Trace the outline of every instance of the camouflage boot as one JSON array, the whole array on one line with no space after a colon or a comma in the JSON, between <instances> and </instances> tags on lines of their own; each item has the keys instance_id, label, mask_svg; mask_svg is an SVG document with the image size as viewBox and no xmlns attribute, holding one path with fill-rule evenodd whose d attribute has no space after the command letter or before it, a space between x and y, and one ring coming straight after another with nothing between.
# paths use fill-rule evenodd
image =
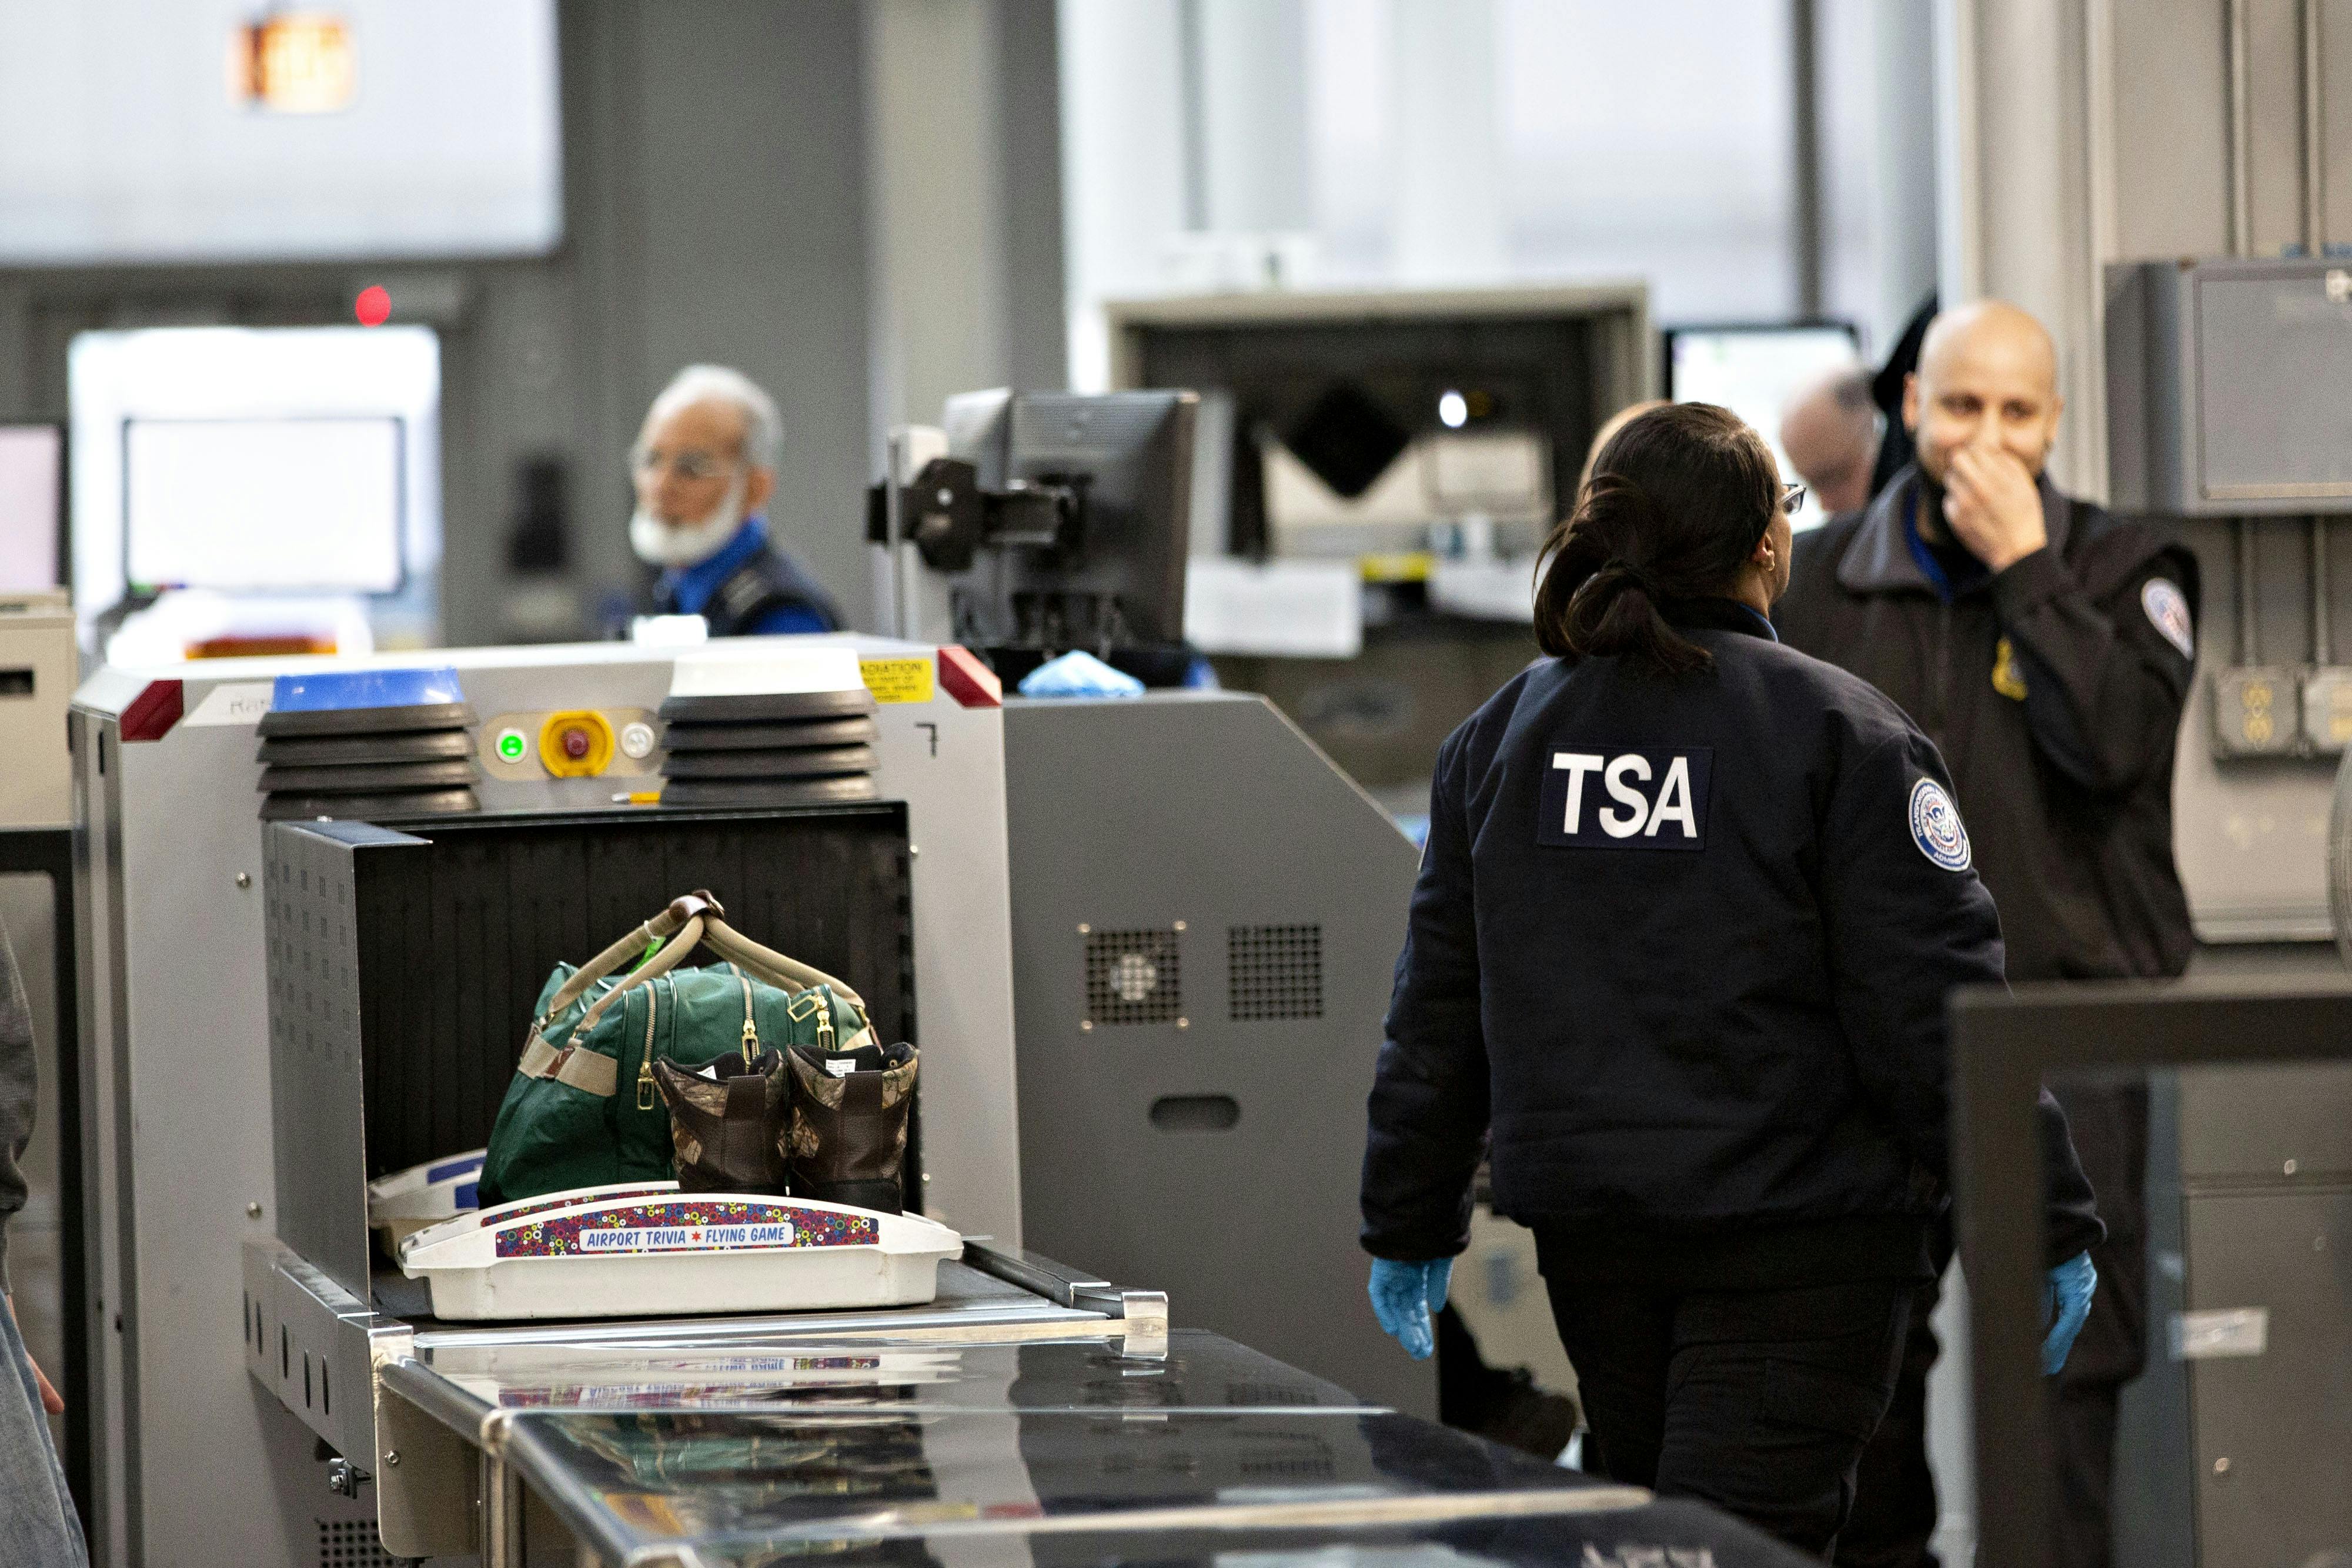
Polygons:
<instances>
[{"instance_id":1,"label":"camouflage boot","mask_svg":"<svg viewBox=\"0 0 2352 1568\"><path fill-rule=\"evenodd\" d=\"M904 1156L918 1068L918 1052L904 1042L886 1048L869 1045L848 1051L826 1052L803 1045L792 1046L788 1058L794 1081L790 1145L792 1189L794 1196L891 1213L902 1212Z\"/></svg>"},{"instance_id":2,"label":"camouflage boot","mask_svg":"<svg viewBox=\"0 0 2352 1568\"><path fill-rule=\"evenodd\" d=\"M652 1063L656 1082L670 1113L677 1175L681 1190L786 1194L790 1163L786 1148L793 1077L776 1051L766 1050L748 1061L733 1052L717 1058L701 1072L686 1070L665 1059Z\"/></svg>"}]
</instances>

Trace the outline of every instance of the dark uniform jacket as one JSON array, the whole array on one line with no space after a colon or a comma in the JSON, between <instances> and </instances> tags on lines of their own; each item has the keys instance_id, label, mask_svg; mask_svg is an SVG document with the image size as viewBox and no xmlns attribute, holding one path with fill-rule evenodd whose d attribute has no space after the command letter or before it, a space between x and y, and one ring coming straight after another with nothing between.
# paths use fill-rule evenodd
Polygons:
<instances>
[{"instance_id":1,"label":"dark uniform jacket","mask_svg":"<svg viewBox=\"0 0 2352 1568\"><path fill-rule=\"evenodd\" d=\"M1868 507L1797 538L1791 582L1775 614L1788 643L1859 675L1895 700L1937 746L1953 769L1959 804L1976 841L1979 871L2000 904L2011 980L2176 976L2185 966L2194 942L2172 852L2170 793L2176 737L2190 679L2198 578L2194 558L2145 528L2041 486L2049 547L1947 598L1908 522L1920 487L1916 467L1899 477Z\"/></svg>"},{"instance_id":2,"label":"dark uniform jacket","mask_svg":"<svg viewBox=\"0 0 2352 1568\"><path fill-rule=\"evenodd\" d=\"M1914 1274L1948 1188L1946 995L1954 986L2002 980L2001 934L1935 749L1895 706L1863 682L1778 643L1763 618L1727 600L1679 604L1674 618L1715 655L1714 669L1677 681L1615 657L1544 661L1514 679L1448 738L1437 760L1428 838L1379 1061L1362 1184L1363 1245L1376 1256L1412 1260L1457 1254L1466 1242L1468 1185L1490 1126L1495 1207L1508 1218L1578 1233L1573 1253L1601 1276L1649 1278L1653 1265L1755 1286ZM2055 1105L2044 1100L2055 1257L2080 1251L2101 1232Z\"/></svg>"},{"instance_id":3,"label":"dark uniform jacket","mask_svg":"<svg viewBox=\"0 0 2352 1568\"><path fill-rule=\"evenodd\" d=\"M690 610L678 594L681 573L663 573L651 589L655 614L701 613L712 637L751 635L772 630L829 631L845 624L837 606L826 590L772 541L762 537L755 549L719 580L701 605Z\"/></svg>"},{"instance_id":4,"label":"dark uniform jacket","mask_svg":"<svg viewBox=\"0 0 2352 1568\"><path fill-rule=\"evenodd\" d=\"M2140 525L2040 486L2049 545L1996 575L1977 568L1956 581L1912 525L1921 481L1916 465L1899 476L1871 506L1797 538L1791 584L1775 615L1790 644L1857 674L1895 700L1936 742L1949 764L1983 879L1999 904L2012 981L2178 975L2195 944L2172 852L2171 783L2177 734L2191 676L2199 581L2194 557ZM2067 1367L2070 1379L2126 1378L2138 1369L2143 1300L2145 1091L2060 1089L2113 1239L2101 1263L2100 1305Z\"/></svg>"}]
</instances>

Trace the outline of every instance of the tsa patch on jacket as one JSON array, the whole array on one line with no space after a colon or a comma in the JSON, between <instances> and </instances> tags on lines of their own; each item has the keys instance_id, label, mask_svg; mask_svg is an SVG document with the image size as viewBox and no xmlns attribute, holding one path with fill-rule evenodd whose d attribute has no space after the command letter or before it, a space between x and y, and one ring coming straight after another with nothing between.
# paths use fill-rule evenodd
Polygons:
<instances>
[{"instance_id":1,"label":"tsa patch on jacket","mask_svg":"<svg viewBox=\"0 0 2352 1568\"><path fill-rule=\"evenodd\" d=\"M2186 658L2195 659L2193 624L2185 595L2177 584L2162 577L2152 577L2144 584L2140 597L2145 612L2158 632Z\"/></svg>"},{"instance_id":2,"label":"tsa patch on jacket","mask_svg":"<svg viewBox=\"0 0 2352 1568\"><path fill-rule=\"evenodd\" d=\"M1555 749L1545 777L1538 828L1538 843L1558 847L1703 851L1711 772L1712 747L1645 751Z\"/></svg>"},{"instance_id":3,"label":"tsa patch on jacket","mask_svg":"<svg viewBox=\"0 0 2352 1568\"><path fill-rule=\"evenodd\" d=\"M1972 862L1971 845L1958 810L1947 792L1932 779L1922 777L1916 782L1909 799L1909 823L1915 841L1930 862L1955 873L1968 870Z\"/></svg>"}]
</instances>

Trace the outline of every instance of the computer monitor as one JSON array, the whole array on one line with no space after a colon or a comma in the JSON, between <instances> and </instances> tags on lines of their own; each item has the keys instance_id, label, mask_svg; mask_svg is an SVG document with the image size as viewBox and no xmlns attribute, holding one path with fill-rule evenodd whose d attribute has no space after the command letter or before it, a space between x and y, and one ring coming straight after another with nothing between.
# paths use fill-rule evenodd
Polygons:
<instances>
[{"instance_id":1,"label":"computer monitor","mask_svg":"<svg viewBox=\"0 0 2352 1568\"><path fill-rule=\"evenodd\" d=\"M285 418L130 419L122 426L125 562L129 583L215 589L226 591L396 592L403 583L404 428L399 417L289 417Z\"/></svg>"},{"instance_id":2,"label":"computer monitor","mask_svg":"<svg viewBox=\"0 0 2352 1568\"><path fill-rule=\"evenodd\" d=\"M26 591L57 587L62 583L60 551L63 515L64 431L56 423L0 423L0 591Z\"/></svg>"},{"instance_id":3,"label":"computer monitor","mask_svg":"<svg viewBox=\"0 0 2352 1568\"><path fill-rule=\"evenodd\" d=\"M1763 435L1785 479L1798 479L1778 438L1781 413L1788 400L1812 380L1838 367L1854 363L1859 356L1859 334L1851 323L1828 321L1793 324L1722 325L1677 328L1666 331L1666 385L1672 401L1711 402L1729 409ZM1800 528L1826 520L1816 501L1811 496L1796 522Z\"/></svg>"},{"instance_id":4,"label":"computer monitor","mask_svg":"<svg viewBox=\"0 0 2352 1568\"><path fill-rule=\"evenodd\" d=\"M1000 389L948 399L943 420L951 458L972 464L980 489L996 500L996 524L968 570L951 575L950 596L957 637L974 645L1046 652L1109 650L1178 643L1181 639L1196 396L1190 392L1014 392Z\"/></svg>"}]
</instances>

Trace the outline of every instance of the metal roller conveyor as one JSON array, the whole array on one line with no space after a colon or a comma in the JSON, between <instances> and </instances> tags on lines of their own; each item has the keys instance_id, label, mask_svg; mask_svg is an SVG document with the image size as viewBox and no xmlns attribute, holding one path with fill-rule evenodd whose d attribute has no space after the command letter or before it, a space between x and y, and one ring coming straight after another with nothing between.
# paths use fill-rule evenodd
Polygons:
<instances>
[{"instance_id":1,"label":"metal roller conveyor","mask_svg":"<svg viewBox=\"0 0 2352 1568\"><path fill-rule=\"evenodd\" d=\"M1414 1548L1473 1561L1781 1565L1796 1559L1719 1516L1540 1463L1358 1399L1337 1386L1203 1331L1170 1329L1166 1297L1116 1287L1034 1257L974 1242L927 1307L876 1312L478 1329L367 1309L281 1247L257 1242L247 1252L248 1290L268 1302L247 1339L251 1369L346 1456L336 1477L354 1495L372 1488L385 1549L407 1556L478 1552L486 1568L540 1560L699 1568L854 1553L859 1561L1046 1563L1138 1555L1180 1562L1247 1549L1354 1561ZM308 1313L328 1339L298 1359L281 1353L270 1324L308 1346L293 1318ZM362 1394L335 1414L323 1407L331 1364Z\"/></svg>"}]
</instances>

